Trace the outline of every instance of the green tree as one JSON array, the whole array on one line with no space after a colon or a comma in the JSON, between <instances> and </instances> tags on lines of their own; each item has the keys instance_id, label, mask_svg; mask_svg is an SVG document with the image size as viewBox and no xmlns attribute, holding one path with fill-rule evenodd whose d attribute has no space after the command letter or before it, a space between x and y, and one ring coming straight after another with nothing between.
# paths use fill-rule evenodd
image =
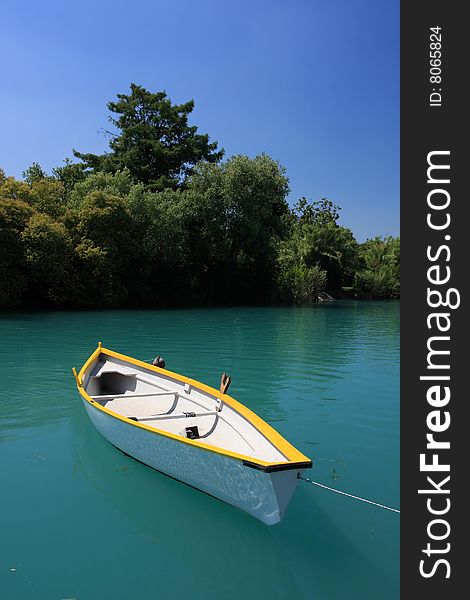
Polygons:
<instances>
[{"instance_id":1,"label":"green tree","mask_svg":"<svg viewBox=\"0 0 470 600\"><path fill-rule=\"evenodd\" d=\"M69 230L74 248L72 260L72 278L74 287L68 297L69 302L92 306L118 306L124 304L128 294L126 283L129 267L140 246L131 212L126 199L103 191L93 191L84 197L79 206L69 209L63 220Z\"/></svg>"},{"instance_id":2,"label":"green tree","mask_svg":"<svg viewBox=\"0 0 470 600\"><path fill-rule=\"evenodd\" d=\"M8 199L28 201L30 200L30 186L25 182L16 180L13 176L6 177L4 171L0 171L0 199Z\"/></svg>"},{"instance_id":3,"label":"green tree","mask_svg":"<svg viewBox=\"0 0 470 600\"><path fill-rule=\"evenodd\" d=\"M114 172L127 168L135 179L156 190L179 186L191 172L195 164L200 161L216 162L222 158L224 151L217 151L217 142L211 143L207 134L198 134L197 127L188 125L188 117L194 108L194 100L180 105L173 104L164 91L153 93L138 85L130 84L131 94L118 94L117 102L109 102L107 106L113 115L108 118L119 133L107 132L110 137L110 152L100 155L79 152L74 150L74 155L84 162L85 167L94 171Z\"/></svg>"},{"instance_id":4,"label":"green tree","mask_svg":"<svg viewBox=\"0 0 470 600\"><path fill-rule=\"evenodd\" d=\"M130 256L134 253L137 241L133 235L133 227L131 213L124 198L96 191L86 196L78 211L77 229L83 239L88 239L105 250L107 254L113 261L118 269L123 268L128 262Z\"/></svg>"},{"instance_id":5,"label":"green tree","mask_svg":"<svg viewBox=\"0 0 470 600\"><path fill-rule=\"evenodd\" d=\"M122 198L128 196L136 185L128 169L121 170L114 173L100 172L93 173L83 180L77 181L68 196L68 206L78 208L89 194L93 192L100 191L107 195L118 196ZM139 189L143 189L141 185Z\"/></svg>"},{"instance_id":6,"label":"green tree","mask_svg":"<svg viewBox=\"0 0 470 600\"><path fill-rule=\"evenodd\" d=\"M306 238L297 231L286 240L280 241L277 260L278 270L277 275L278 293L281 300L286 302L307 303L317 303L318 294L326 288L327 282L327 273L316 264L310 264L310 250Z\"/></svg>"},{"instance_id":7,"label":"green tree","mask_svg":"<svg viewBox=\"0 0 470 600\"><path fill-rule=\"evenodd\" d=\"M67 283L72 247L68 231L63 224L56 221L45 213L35 213L30 218L20 237L23 245L26 264L29 272L30 287L34 292L34 302L43 301L50 301L55 304L61 304L66 298L66 291L63 286Z\"/></svg>"},{"instance_id":8,"label":"green tree","mask_svg":"<svg viewBox=\"0 0 470 600\"><path fill-rule=\"evenodd\" d=\"M73 189L76 183L80 182L86 179L88 175L86 167L83 163L74 163L68 158L63 161L64 165L63 166L55 167L52 171L54 178L63 184L66 194L69 194Z\"/></svg>"},{"instance_id":9,"label":"green tree","mask_svg":"<svg viewBox=\"0 0 470 600\"><path fill-rule=\"evenodd\" d=\"M270 299L273 290L275 267L275 242L283 228L284 218L289 209L285 199L288 191L288 181L283 168L275 161L263 154L252 159L245 156L236 156L221 164L200 163L188 182L185 190L164 193L160 213L167 223L172 223L173 232L169 238L175 240L174 256L178 256L189 288L196 302L210 301L221 303L255 302Z\"/></svg>"},{"instance_id":10,"label":"green tree","mask_svg":"<svg viewBox=\"0 0 470 600\"><path fill-rule=\"evenodd\" d=\"M338 205L334 205L332 201L326 198L323 198L319 201L310 202L303 196L294 207L293 211L299 221L302 225L306 224L311 225L318 225L322 226L331 224L336 225L339 218L339 213L341 209Z\"/></svg>"},{"instance_id":11,"label":"green tree","mask_svg":"<svg viewBox=\"0 0 470 600\"><path fill-rule=\"evenodd\" d=\"M281 247L281 251L287 256L297 256L299 263L308 268L312 268L316 266L327 275L328 287L333 290L338 290L343 286L351 284L356 270L358 245L351 231L337 223L339 216L340 207L325 198L310 203L303 197L292 210L294 217L291 221L291 232L289 238ZM281 259L281 265L286 263Z\"/></svg>"},{"instance_id":12,"label":"green tree","mask_svg":"<svg viewBox=\"0 0 470 600\"><path fill-rule=\"evenodd\" d=\"M33 183L46 178L47 176L42 168L38 162L34 162L30 167L23 172L23 179L30 185L34 184Z\"/></svg>"},{"instance_id":13,"label":"green tree","mask_svg":"<svg viewBox=\"0 0 470 600\"><path fill-rule=\"evenodd\" d=\"M39 178L33 180L30 186L28 202L39 211L45 213L51 217L56 218L64 214L66 207L66 196L64 184L61 182L49 177Z\"/></svg>"},{"instance_id":14,"label":"green tree","mask_svg":"<svg viewBox=\"0 0 470 600\"><path fill-rule=\"evenodd\" d=\"M56 217L64 213L66 206L66 191L63 183L52 177L47 176L46 174L38 163L33 163L33 165L23 172L24 181L17 180L13 177L0 176L0 198L8 198L26 201L38 211L47 213L51 216Z\"/></svg>"},{"instance_id":15,"label":"green tree","mask_svg":"<svg viewBox=\"0 0 470 600\"><path fill-rule=\"evenodd\" d=\"M21 199L0 198L0 307L16 306L20 304L28 286L26 261L21 236L31 216L35 213L34 209Z\"/></svg>"},{"instance_id":16,"label":"green tree","mask_svg":"<svg viewBox=\"0 0 470 600\"><path fill-rule=\"evenodd\" d=\"M359 255L361 262L361 268L359 268L355 275L354 285L356 292L363 296L371 298L397 298L400 294L400 238L390 237L378 237L368 240L359 247Z\"/></svg>"},{"instance_id":17,"label":"green tree","mask_svg":"<svg viewBox=\"0 0 470 600\"><path fill-rule=\"evenodd\" d=\"M264 301L271 298L274 286L276 258L276 243L279 237L284 234L285 218L289 210L286 198L289 191L289 182L284 169L278 162L263 154L251 159L245 156L235 156L223 165L223 191L225 202L226 236L229 248L229 254L233 267L233 275L242 301Z\"/></svg>"}]
</instances>

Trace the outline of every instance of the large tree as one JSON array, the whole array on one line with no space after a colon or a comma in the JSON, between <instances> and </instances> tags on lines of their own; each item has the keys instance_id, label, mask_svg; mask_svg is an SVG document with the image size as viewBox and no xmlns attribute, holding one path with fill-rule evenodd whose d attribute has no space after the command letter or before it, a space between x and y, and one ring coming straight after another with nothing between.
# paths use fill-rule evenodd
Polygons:
<instances>
[{"instance_id":1,"label":"large tree","mask_svg":"<svg viewBox=\"0 0 470 600\"><path fill-rule=\"evenodd\" d=\"M259 155L252 159L240 154L219 165L199 164L184 191L162 193L161 218L171 224L172 233L166 236L167 242L171 238L175 247L173 251L166 250L167 254L182 261L177 274L185 273L189 288L196 302L234 303L263 301L270 299L274 283L276 252L275 241L283 229L285 216L289 213L286 198L289 188L284 168L277 162L265 155Z\"/></svg>"},{"instance_id":2,"label":"large tree","mask_svg":"<svg viewBox=\"0 0 470 600\"><path fill-rule=\"evenodd\" d=\"M117 94L118 100L107 104L108 109L115 115L108 118L119 133L106 132L110 137L110 152L100 155L79 152L74 149L74 155L83 161L86 167L94 171L114 172L127 168L136 179L155 190L160 190L167 187L177 188L191 172L194 165L201 160L216 162L222 158L224 151L217 151L217 142L209 142L208 134L198 134L196 126L188 124L188 115L194 110L194 100L179 105L173 104L164 91L153 93L138 85L130 84L131 94Z\"/></svg>"}]
</instances>

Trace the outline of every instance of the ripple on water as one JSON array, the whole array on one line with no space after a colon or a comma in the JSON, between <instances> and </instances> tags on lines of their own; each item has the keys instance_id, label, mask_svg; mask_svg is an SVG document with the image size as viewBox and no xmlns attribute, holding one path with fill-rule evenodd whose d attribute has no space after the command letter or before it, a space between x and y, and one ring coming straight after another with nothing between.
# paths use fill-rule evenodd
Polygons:
<instances>
[{"instance_id":1,"label":"ripple on water","mask_svg":"<svg viewBox=\"0 0 470 600\"><path fill-rule=\"evenodd\" d=\"M99 341L120 352L143 359L164 355L169 368L217 387L223 370L232 376L231 394L272 424L296 446L314 459L313 479L392 505L398 504L399 412L399 303L335 302L328 306L157 311L22 312L0 313L0 444L0 472L8 473L9 494L0 498L2 541L9 555L47 597L66 597L62 590L72 590L75 597L88 597L107 584L106 593L115 597L151 596L156 575L162 597L169 596L183 568L193 598L234 597L220 557L237 556L236 595L240 597L355 598L378 597L389 600L398 596L398 520L301 484L281 525L269 529L244 514L133 462L104 442L86 418L75 389L71 366L80 367ZM78 567L89 552L90 538L100 559L99 569L91 565L85 578ZM103 579L121 561L127 565L118 585ZM34 493L35 514L26 510L25 501ZM63 530L74 542L62 552ZM14 525L27 517L25 531ZM28 597L15 592L14 598Z\"/></svg>"}]
</instances>

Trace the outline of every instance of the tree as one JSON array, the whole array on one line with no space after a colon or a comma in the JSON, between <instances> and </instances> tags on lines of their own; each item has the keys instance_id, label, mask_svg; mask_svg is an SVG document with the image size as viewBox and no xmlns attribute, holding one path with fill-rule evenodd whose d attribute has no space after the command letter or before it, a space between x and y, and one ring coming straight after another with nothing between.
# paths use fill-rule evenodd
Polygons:
<instances>
[{"instance_id":1,"label":"tree","mask_svg":"<svg viewBox=\"0 0 470 600\"><path fill-rule=\"evenodd\" d=\"M359 247L359 255L362 267L356 272L354 286L357 292L363 296L371 298L397 298L400 294L400 238L388 237L378 237L368 240Z\"/></svg>"},{"instance_id":2,"label":"tree","mask_svg":"<svg viewBox=\"0 0 470 600\"><path fill-rule=\"evenodd\" d=\"M76 182L72 190L68 195L68 206L77 208L83 203L85 199L90 193L98 191L102 192L107 195L118 196L122 198L126 197L134 188L139 186L135 183L128 169L112 173L98 172L90 175L83 180Z\"/></svg>"},{"instance_id":3,"label":"tree","mask_svg":"<svg viewBox=\"0 0 470 600\"><path fill-rule=\"evenodd\" d=\"M320 225L320 226L332 224L336 225L339 218L339 212L341 209L338 205L334 205L332 201L326 198L323 198L319 201L310 202L303 196L294 207L293 211L300 223L312 225Z\"/></svg>"},{"instance_id":4,"label":"tree","mask_svg":"<svg viewBox=\"0 0 470 600\"><path fill-rule=\"evenodd\" d=\"M139 240L127 199L102 191L95 190L86 195L78 206L70 209L64 217L64 222L69 230L74 249L72 259L72 287L67 301L79 304L93 306L121 306L128 296L126 282L129 266L139 247Z\"/></svg>"},{"instance_id":5,"label":"tree","mask_svg":"<svg viewBox=\"0 0 470 600\"><path fill-rule=\"evenodd\" d=\"M28 287L26 268L26 263L21 235L31 216L35 213L34 209L22 200L8 198L2 199L0 196L0 307L15 306L21 303L23 295Z\"/></svg>"},{"instance_id":6,"label":"tree","mask_svg":"<svg viewBox=\"0 0 470 600\"><path fill-rule=\"evenodd\" d=\"M48 177L38 163L33 163L33 165L23 172L24 181L17 180L13 177L0 176L0 198L7 199L23 200L40 212L43 212L53 217L57 217L63 214L65 210L66 192L64 184L53 177Z\"/></svg>"},{"instance_id":7,"label":"tree","mask_svg":"<svg viewBox=\"0 0 470 600\"><path fill-rule=\"evenodd\" d=\"M23 172L23 178L30 186L35 182L48 177L38 162L34 162L30 167Z\"/></svg>"},{"instance_id":8,"label":"tree","mask_svg":"<svg viewBox=\"0 0 470 600\"><path fill-rule=\"evenodd\" d=\"M274 284L275 262L275 242L283 228L284 217L288 212L286 197L289 188L283 167L266 155L261 155L251 159L246 156L236 156L221 164L200 163L189 180L185 190L163 194L169 200L163 203L162 212L178 234L176 255L180 256L189 286L197 301L209 301L221 303L256 302L270 299Z\"/></svg>"},{"instance_id":9,"label":"tree","mask_svg":"<svg viewBox=\"0 0 470 600\"><path fill-rule=\"evenodd\" d=\"M31 286L34 290L34 301L51 301L58 304L62 303L66 296L64 288L64 283L67 278L67 270L69 269L72 247L68 232L63 224L55 220L46 214L40 213L35 213L30 218L27 225L21 234L21 240L23 244L26 263L29 273L29 279Z\"/></svg>"},{"instance_id":10,"label":"tree","mask_svg":"<svg viewBox=\"0 0 470 600\"><path fill-rule=\"evenodd\" d=\"M290 239L286 242L287 246L292 245L290 253L299 256L299 262L307 267L317 267L327 274L328 287L333 290L339 290L342 286L351 285L357 265L357 243L351 231L337 223L339 216L340 207L325 198L310 203L303 197L294 208L293 213L295 217L292 224Z\"/></svg>"},{"instance_id":11,"label":"tree","mask_svg":"<svg viewBox=\"0 0 470 600\"><path fill-rule=\"evenodd\" d=\"M210 143L208 134L197 134L197 127L188 125L188 117L194 108L194 100L178 105L173 104L164 91L153 93L138 85L130 84L131 94L118 94L118 100L107 104L108 109L117 117L110 116L109 120L120 133L105 132L110 136L110 152L100 155L79 152L74 150L74 155L83 161L85 167L95 172L100 171L113 172L127 168L136 180L155 190L171 187L176 188L187 178L196 163L202 160L215 163L223 157L223 151L217 151L217 142Z\"/></svg>"},{"instance_id":12,"label":"tree","mask_svg":"<svg viewBox=\"0 0 470 600\"><path fill-rule=\"evenodd\" d=\"M278 268L277 276L278 292L281 300L288 302L305 303L315 303L320 292L324 290L327 284L327 273L316 264L308 264L309 249L305 239L299 232L295 232L289 239L280 241L277 260Z\"/></svg>"},{"instance_id":13,"label":"tree","mask_svg":"<svg viewBox=\"0 0 470 600\"><path fill-rule=\"evenodd\" d=\"M50 216L56 218L63 214L66 209L66 196L64 184L61 182L49 177L39 178L33 180L30 188L28 202L37 210Z\"/></svg>"},{"instance_id":14,"label":"tree","mask_svg":"<svg viewBox=\"0 0 470 600\"><path fill-rule=\"evenodd\" d=\"M77 183L86 179L87 178L86 165L79 163L73 163L71 159L67 158L63 161L64 165L52 169L52 173L55 179L59 181L63 184L66 194L69 194Z\"/></svg>"},{"instance_id":15,"label":"tree","mask_svg":"<svg viewBox=\"0 0 470 600\"><path fill-rule=\"evenodd\" d=\"M17 180L13 177L9 176L10 177L5 176L4 172L0 170L0 199L7 199L29 201L30 199L30 186L25 182Z\"/></svg>"}]
</instances>

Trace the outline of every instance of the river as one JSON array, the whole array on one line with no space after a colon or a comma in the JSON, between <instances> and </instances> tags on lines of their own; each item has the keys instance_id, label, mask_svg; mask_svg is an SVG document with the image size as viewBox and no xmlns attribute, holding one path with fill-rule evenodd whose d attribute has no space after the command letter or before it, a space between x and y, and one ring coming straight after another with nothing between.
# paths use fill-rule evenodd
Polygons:
<instances>
[{"instance_id":1,"label":"river","mask_svg":"<svg viewBox=\"0 0 470 600\"><path fill-rule=\"evenodd\" d=\"M399 303L340 301L311 307L239 308L146 311L1 312L0 319L0 597L4 600L42 599L121 600L152 598L233 599L386 600L399 598L399 515L333 493L301 481L281 524L269 527L238 510L138 463L108 444L93 428L79 399L70 368L80 367L101 340L106 347L144 360L162 354L168 368L217 387L223 370L232 377L231 395L257 413L314 462L314 468L304 474L320 483L392 506L399 506Z\"/></svg>"}]
</instances>

